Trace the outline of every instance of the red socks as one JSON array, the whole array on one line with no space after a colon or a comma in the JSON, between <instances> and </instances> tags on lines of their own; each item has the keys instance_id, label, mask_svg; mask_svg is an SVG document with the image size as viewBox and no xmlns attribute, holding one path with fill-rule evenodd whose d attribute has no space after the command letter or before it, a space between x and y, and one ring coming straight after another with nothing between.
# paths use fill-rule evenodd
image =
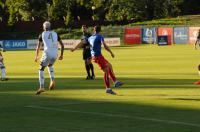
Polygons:
<instances>
[{"instance_id":1,"label":"red socks","mask_svg":"<svg viewBox=\"0 0 200 132\"><path fill-rule=\"evenodd\" d=\"M105 72L104 75L104 82L106 86L106 88L110 88L109 76L108 73Z\"/></svg>"},{"instance_id":2,"label":"red socks","mask_svg":"<svg viewBox=\"0 0 200 132\"><path fill-rule=\"evenodd\" d=\"M109 74L113 82L116 82L116 78L114 73L109 67Z\"/></svg>"}]
</instances>

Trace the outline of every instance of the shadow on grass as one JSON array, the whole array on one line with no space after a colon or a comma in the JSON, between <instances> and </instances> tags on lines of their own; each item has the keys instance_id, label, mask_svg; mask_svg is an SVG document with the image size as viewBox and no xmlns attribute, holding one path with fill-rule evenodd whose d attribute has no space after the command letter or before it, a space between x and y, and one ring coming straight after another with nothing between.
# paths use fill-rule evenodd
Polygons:
<instances>
[{"instance_id":1,"label":"shadow on grass","mask_svg":"<svg viewBox=\"0 0 200 132\"><path fill-rule=\"evenodd\" d=\"M195 88L199 87L198 85L194 85L195 79L168 79L144 78L120 78L121 81L125 83L123 87L124 88L130 89L139 88L165 88ZM103 82L103 78L97 78L94 80L86 80L83 78L56 78L56 88L59 89L102 89L105 87ZM12 78L8 81L0 82L0 91L14 91L27 90L27 91L31 90L35 90L39 87L39 83L37 78ZM49 83L49 79L47 78L45 82L45 86L48 88ZM112 86L112 81L111 84Z\"/></svg>"},{"instance_id":2,"label":"shadow on grass","mask_svg":"<svg viewBox=\"0 0 200 132\"><path fill-rule=\"evenodd\" d=\"M37 132L41 131L44 132L67 132L65 131L74 132L134 132L156 132L154 131L163 132L199 132L200 126L199 122L200 118L199 114L200 110L195 110L180 108L172 108L168 107L158 106L147 104L142 104L134 102L123 102L106 99L102 100L92 100L70 99L56 98L39 96L9 95L8 93L4 96L0 96L1 107L0 112L0 125L1 131L13 131L28 132L26 131ZM112 96L109 97L112 99Z\"/></svg>"},{"instance_id":3,"label":"shadow on grass","mask_svg":"<svg viewBox=\"0 0 200 132\"><path fill-rule=\"evenodd\" d=\"M40 96L22 94L17 94L17 92L24 91L34 91L38 86L38 78L11 78L11 80L4 82L0 82L0 102L1 106L0 113L0 125L1 131L15 131L28 132L26 131L38 132L42 130L42 132L103 132L153 132L157 131L161 132L198 132L200 128L200 122L199 109L177 108L168 107L166 106L152 105L126 99L126 95L122 97L116 96L100 94L96 96L104 96L99 98L93 95L94 98L89 98L90 94L83 94L84 99L73 97L75 99L69 98L53 97L57 94L47 94ZM128 89L141 88L145 89L152 88L196 88L196 86L192 84L195 80L191 79L156 79L148 78L150 79L142 78L120 78L125 83L124 88ZM56 78L57 90L77 90L98 89L104 89L102 77L95 80L85 80L82 78ZM190 102L195 101L197 104L200 99L184 98L174 97L176 98L167 98L164 100L179 101L186 101ZM47 78L47 83L47 87L49 82ZM120 98L123 98L127 101L124 101Z\"/></svg>"}]
</instances>

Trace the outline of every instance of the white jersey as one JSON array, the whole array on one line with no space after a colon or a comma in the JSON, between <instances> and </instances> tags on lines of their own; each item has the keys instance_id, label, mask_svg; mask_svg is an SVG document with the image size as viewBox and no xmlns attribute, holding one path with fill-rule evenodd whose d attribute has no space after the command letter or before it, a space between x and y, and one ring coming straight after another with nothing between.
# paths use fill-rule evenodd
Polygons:
<instances>
[{"instance_id":1,"label":"white jersey","mask_svg":"<svg viewBox=\"0 0 200 132\"><path fill-rule=\"evenodd\" d=\"M58 50L58 36L56 32L52 31L44 31L42 34L42 41L44 45L44 53L45 53L49 56L57 56Z\"/></svg>"}]
</instances>

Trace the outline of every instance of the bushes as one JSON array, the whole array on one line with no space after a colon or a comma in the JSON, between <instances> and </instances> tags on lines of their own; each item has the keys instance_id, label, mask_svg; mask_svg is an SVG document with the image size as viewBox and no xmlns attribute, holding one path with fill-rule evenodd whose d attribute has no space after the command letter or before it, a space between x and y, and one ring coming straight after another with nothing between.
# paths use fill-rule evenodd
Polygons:
<instances>
[{"instance_id":1,"label":"bushes","mask_svg":"<svg viewBox=\"0 0 200 132\"><path fill-rule=\"evenodd\" d=\"M188 24L189 19L187 18L182 18L176 17L178 18L168 18L155 20L149 21L140 22L129 24L129 26L133 26L144 25L152 25L154 26L157 25L155 26L160 25L184 25Z\"/></svg>"}]
</instances>

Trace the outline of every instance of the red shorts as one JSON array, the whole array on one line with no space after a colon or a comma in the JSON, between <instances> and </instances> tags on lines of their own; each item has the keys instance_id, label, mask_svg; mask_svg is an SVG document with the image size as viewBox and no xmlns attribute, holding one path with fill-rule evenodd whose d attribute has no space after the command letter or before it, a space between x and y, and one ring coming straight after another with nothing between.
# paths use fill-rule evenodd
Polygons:
<instances>
[{"instance_id":1,"label":"red shorts","mask_svg":"<svg viewBox=\"0 0 200 132\"><path fill-rule=\"evenodd\" d=\"M99 56L93 56L92 59L94 62L98 64L101 69L104 69L107 65L109 62L101 55Z\"/></svg>"}]
</instances>

